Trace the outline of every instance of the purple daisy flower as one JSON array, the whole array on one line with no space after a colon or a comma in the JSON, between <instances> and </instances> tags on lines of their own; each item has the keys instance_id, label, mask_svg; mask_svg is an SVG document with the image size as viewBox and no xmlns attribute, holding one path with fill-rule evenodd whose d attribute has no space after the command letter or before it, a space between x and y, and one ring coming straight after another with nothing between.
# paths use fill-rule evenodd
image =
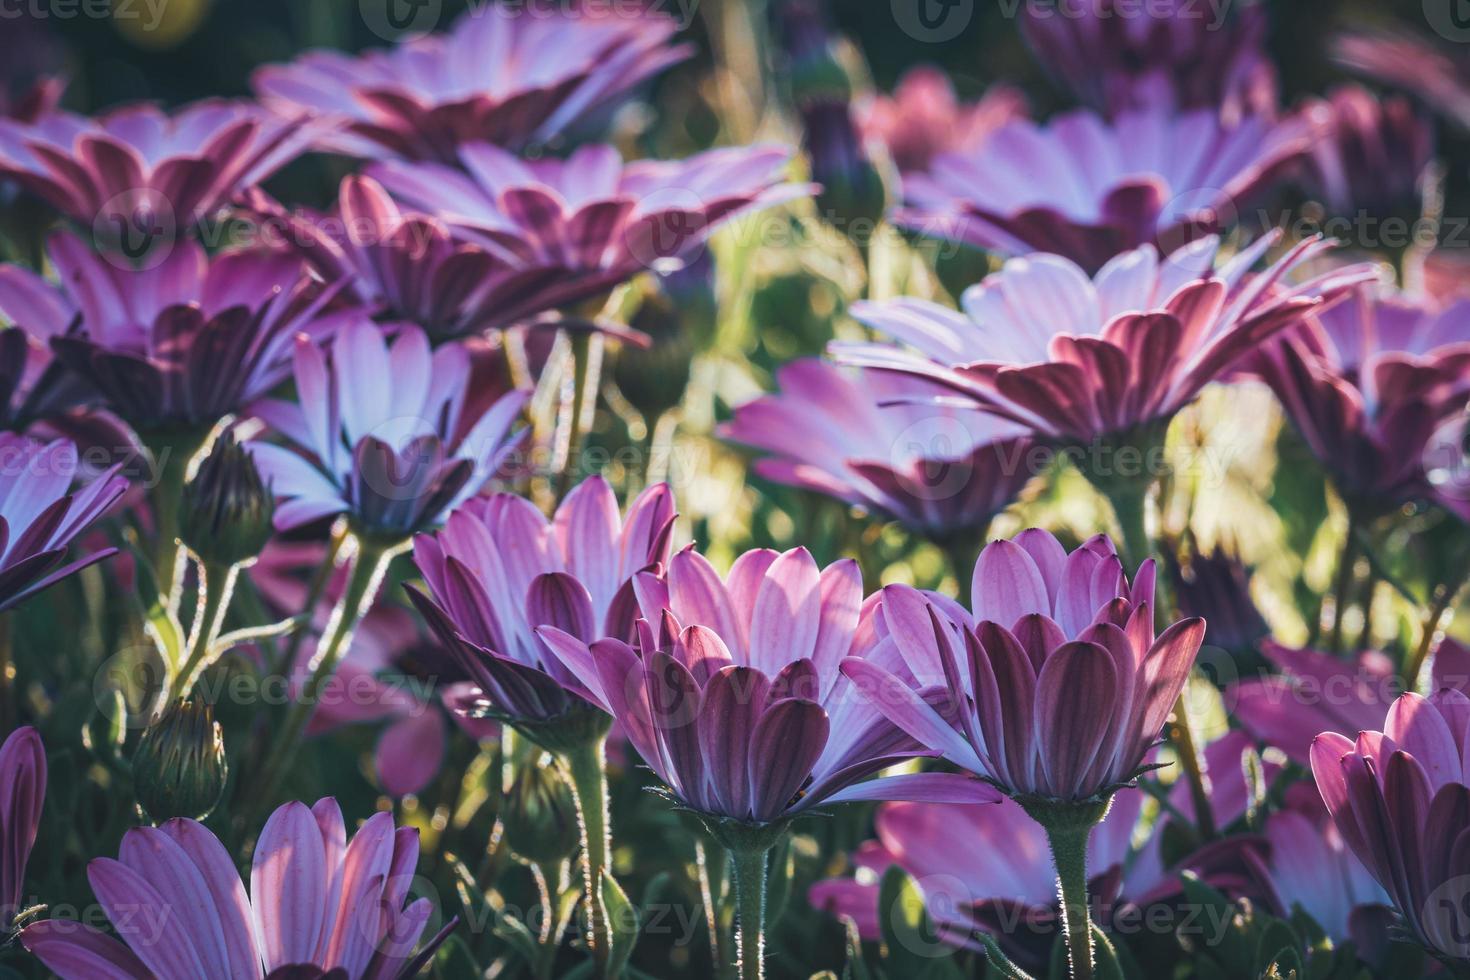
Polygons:
<instances>
[{"instance_id":1,"label":"purple daisy flower","mask_svg":"<svg viewBox=\"0 0 1470 980\"><path fill-rule=\"evenodd\" d=\"M0 173L11 176L67 216L115 239L114 244L144 252L158 242L169 243L176 231L210 217L242 189L266 178L301 153L310 137L299 119L286 120L245 101L205 100L170 113L145 103L119 108L94 119L60 111L42 114L34 122L0 119Z\"/></svg>"},{"instance_id":2,"label":"purple daisy flower","mask_svg":"<svg viewBox=\"0 0 1470 980\"><path fill-rule=\"evenodd\" d=\"M1307 184L1336 215L1351 215L1362 209L1380 217L1403 215L1414 220L1420 216L1426 178L1434 158L1435 140L1432 122L1404 97L1379 98L1361 86L1347 85L1334 90L1310 110L1328 114L1332 123L1329 137L1313 144Z\"/></svg>"},{"instance_id":3,"label":"purple daisy flower","mask_svg":"<svg viewBox=\"0 0 1470 980\"><path fill-rule=\"evenodd\" d=\"M1411 500L1427 498L1433 490L1424 469L1437 428L1463 411L1470 392L1470 298L1443 305L1374 284L1355 289L1348 298L1313 318L1305 328L1272 345L1251 364L1277 396L1290 420L1346 499L1369 514L1383 513Z\"/></svg>"},{"instance_id":4,"label":"purple daisy flower","mask_svg":"<svg viewBox=\"0 0 1470 980\"><path fill-rule=\"evenodd\" d=\"M922 533L937 537L979 532L1017 496L1033 474L1030 443L1023 427L986 415L927 404L905 403L882 407L887 400L911 396L927 386L912 379L874 371L847 371L814 358L788 364L777 372L782 393L763 396L736 409L733 420L720 429L725 438L773 453L753 464L756 472L770 480L815 491L889 516Z\"/></svg>"},{"instance_id":5,"label":"purple daisy flower","mask_svg":"<svg viewBox=\"0 0 1470 980\"><path fill-rule=\"evenodd\" d=\"M68 545L107 512L126 490L129 483L112 468L78 491L70 490L80 467L76 447L65 439L43 444L15 434L0 433L0 611L6 610L64 578L115 553L115 548L100 550L58 569Z\"/></svg>"},{"instance_id":6,"label":"purple daisy flower","mask_svg":"<svg viewBox=\"0 0 1470 980\"><path fill-rule=\"evenodd\" d=\"M818 805L854 800L901 799L993 803L995 793L986 785L952 773L923 773L859 782L886 767L924 753L906 734L889 724L837 669L845 658L870 657L886 663L896 657L897 642L865 627L861 577L855 562L843 559L820 571L807 550L746 552L723 580L705 558L689 547L671 558L666 581L644 573L633 581L643 614L633 645L614 637L589 644L552 642L547 645L599 705L619 722L637 751L680 803L709 818L742 826L774 825Z\"/></svg>"},{"instance_id":7,"label":"purple daisy flower","mask_svg":"<svg viewBox=\"0 0 1470 980\"><path fill-rule=\"evenodd\" d=\"M1020 800L1083 803L1104 800L1138 776L1189 674L1204 635L1203 620L1180 620L1156 637L1154 627L1154 562L1145 561L1130 583L1110 539L1101 534L1069 554L1050 533L1033 528L1010 540L994 541L983 550L974 570L970 616L949 601L931 599L910 588L892 585L883 591L882 610L890 632L901 639L902 665L896 668L857 658L845 659L841 669L893 723L961 768L990 780ZM958 725L946 718L934 697L957 708Z\"/></svg>"},{"instance_id":8,"label":"purple daisy flower","mask_svg":"<svg viewBox=\"0 0 1470 980\"><path fill-rule=\"evenodd\" d=\"M773 206L811 193L809 186L785 182L783 175L792 154L788 147L768 145L714 149L683 160L624 162L615 147L600 145L581 147L568 158L525 161L493 145L482 143L463 147L458 158L463 170L442 164L392 161L369 166L368 172L400 200L439 217L469 241L476 242L517 268L544 268L586 278L585 299L645 270L677 268L715 229L741 213Z\"/></svg>"},{"instance_id":9,"label":"purple daisy flower","mask_svg":"<svg viewBox=\"0 0 1470 980\"><path fill-rule=\"evenodd\" d=\"M290 529L331 515L346 514L359 533L401 539L438 522L457 504L477 493L502 466L523 440L512 428L528 395L520 390L505 394L478 416L467 410L470 357L462 345L448 344L431 351L425 332L411 326L401 329L391 345L373 322L360 318L339 331L328 346L300 336L295 345L294 373L299 403L268 400L256 404L254 412L295 446L290 447L258 441L250 442L251 454L280 501L274 515L277 529Z\"/></svg>"},{"instance_id":10,"label":"purple daisy flower","mask_svg":"<svg viewBox=\"0 0 1470 980\"><path fill-rule=\"evenodd\" d=\"M9 734L0 748L0 933L9 934L17 915L23 911L25 869L38 831L45 799L48 773L45 751L40 736L33 727L22 727Z\"/></svg>"},{"instance_id":11,"label":"purple daisy flower","mask_svg":"<svg viewBox=\"0 0 1470 980\"><path fill-rule=\"evenodd\" d=\"M1065 87L1093 109L1114 113L1149 105L1217 111L1229 117L1275 111L1278 95L1277 76L1263 45L1267 27L1265 6L1249 2L1241 9L1209 7L1190 0L1163 0L1139 5L1123 0L1092 0L1049 3L1030 0L1022 5L1021 30L1044 67Z\"/></svg>"},{"instance_id":12,"label":"purple daisy flower","mask_svg":"<svg viewBox=\"0 0 1470 980\"><path fill-rule=\"evenodd\" d=\"M877 96L859 105L859 124L865 138L882 144L900 173L927 171L935 158L950 152L965 152L977 148L1008 123L1028 117L1028 106L1024 94L1012 87L1000 85L989 86L982 97L974 103L960 103L948 76L941 69L922 65L905 73L890 96Z\"/></svg>"},{"instance_id":13,"label":"purple daisy flower","mask_svg":"<svg viewBox=\"0 0 1470 980\"><path fill-rule=\"evenodd\" d=\"M1364 278L1378 275L1371 267L1348 267L1296 286L1285 285L1286 275L1330 246L1318 240L1303 241L1258 276L1247 274L1277 238L1267 236L1217 269L1218 240L1211 236L1163 258L1148 244L1116 257L1091 279L1073 260L1051 254L1015 259L962 295L963 313L915 298L853 305L854 317L914 349L877 344L834 344L838 360L924 377L951 389L950 398L1030 428L1038 437L1083 445L1168 420L1263 341L1293 325Z\"/></svg>"},{"instance_id":14,"label":"purple daisy flower","mask_svg":"<svg viewBox=\"0 0 1470 980\"><path fill-rule=\"evenodd\" d=\"M1470 940L1465 936L1463 914L1470 891L1470 765L1465 756L1470 747L1470 699L1458 691L1442 690L1427 698L1409 692L1398 699L1389 711L1382 731L1362 731L1355 740L1331 731L1320 734L1311 747L1311 768L1321 795L1346 845L1391 897L1413 938L1438 956L1459 966L1470 963Z\"/></svg>"},{"instance_id":15,"label":"purple daisy flower","mask_svg":"<svg viewBox=\"0 0 1470 980\"><path fill-rule=\"evenodd\" d=\"M411 597L444 645L485 694L485 705L492 713L523 724L551 722L593 699L585 686L552 652L565 649L578 653L602 638L632 639L638 612L632 581L639 572L660 571L668 557L674 516L673 494L665 484L648 488L620 516L614 491L601 476L584 480L565 499L550 522L527 500L507 493L469 501L452 515L440 533L415 539L415 560L429 588L428 596L411 589Z\"/></svg>"},{"instance_id":16,"label":"purple daisy flower","mask_svg":"<svg viewBox=\"0 0 1470 980\"><path fill-rule=\"evenodd\" d=\"M689 56L691 47L669 43L679 26L670 18L649 14L630 18L623 10L568 12L566 6L536 1L517 5L481 4L462 17L448 34L424 37L390 49L353 56L329 50L310 51L291 63L258 69L252 83L265 104L287 112L308 112L337 122L339 129L318 141L321 148L369 158L391 155L403 158L453 161L460 146L483 140L518 150L529 143L550 141L593 111L621 99L646 79Z\"/></svg>"},{"instance_id":17,"label":"purple daisy flower","mask_svg":"<svg viewBox=\"0 0 1470 980\"><path fill-rule=\"evenodd\" d=\"M1061 254L1093 273L1121 252L1149 243L1170 250L1222 229L1251 198L1259 196L1308 153L1323 124L1318 118L1299 115L1280 122L1254 115L1230 126L1214 112L1198 111L1177 115L1161 108L1124 112L1111 122L1087 111L1069 113L1042 125L1019 119L999 129L975 149L939 155L926 173L910 173L904 180L906 205L894 211L894 221L925 234L1015 256L1037 251Z\"/></svg>"},{"instance_id":18,"label":"purple daisy flower","mask_svg":"<svg viewBox=\"0 0 1470 980\"><path fill-rule=\"evenodd\" d=\"M268 233L273 223L282 223L287 243L298 250L320 277L330 282L344 280L357 299L383 321L410 323L422 328L436 341L472 336L488 330L513 327L609 290L634 274L625 267L601 268L584 266L567 257L510 257L502 250L460 236L437 216L401 208L374 178L353 175L342 182L336 214L325 215L302 211L288 212L258 192L251 195L253 211Z\"/></svg>"},{"instance_id":19,"label":"purple daisy flower","mask_svg":"<svg viewBox=\"0 0 1470 980\"><path fill-rule=\"evenodd\" d=\"M74 235L60 232L51 239L49 251L60 281L54 286L33 273L12 266L0 271L0 311L35 336L49 337L57 359L82 379L95 397L141 431L208 427L263 395L287 376L290 345L296 335L325 336L350 314L329 309L338 288L310 281L300 258L288 253L253 250L208 255L198 242L181 242L151 269L120 268L93 253Z\"/></svg>"},{"instance_id":20,"label":"purple daisy flower","mask_svg":"<svg viewBox=\"0 0 1470 980\"><path fill-rule=\"evenodd\" d=\"M449 931L443 930L414 955L434 908L427 897L409 901L419 855L418 829L395 827L392 813L376 813L350 839L337 801L327 797L310 808L299 802L286 803L270 816L255 847L248 894L229 852L213 833L194 820L172 819L157 827L135 827L124 834L118 859L96 858L88 866L88 880L121 941L80 922L58 919L35 922L21 933L21 944L64 980L195 980L202 977L260 980L279 977L354 980L405 980L417 974Z\"/></svg>"}]
</instances>

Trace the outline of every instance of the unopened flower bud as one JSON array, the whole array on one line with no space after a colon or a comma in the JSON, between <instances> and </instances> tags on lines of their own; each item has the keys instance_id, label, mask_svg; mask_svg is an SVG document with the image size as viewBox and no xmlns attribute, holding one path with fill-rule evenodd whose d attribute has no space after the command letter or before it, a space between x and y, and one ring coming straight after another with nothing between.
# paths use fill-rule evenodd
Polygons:
<instances>
[{"instance_id":1,"label":"unopened flower bud","mask_svg":"<svg viewBox=\"0 0 1470 980\"><path fill-rule=\"evenodd\" d=\"M580 830L571 789L559 771L551 765L530 761L519 768L506 798L502 819L506 843L514 854L524 861L542 865L555 863L570 857L580 844Z\"/></svg>"},{"instance_id":2,"label":"unopened flower bud","mask_svg":"<svg viewBox=\"0 0 1470 980\"><path fill-rule=\"evenodd\" d=\"M156 823L177 817L201 820L208 816L220 801L227 782L228 768L221 727L213 720L212 707L201 702L179 701L168 708L162 716L145 730L133 757L133 773L136 799L147 817Z\"/></svg>"},{"instance_id":3,"label":"unopened flower bud","mask_svg":"<svg viewBox=\"0 0 1470 980\"><path fill-rule=\"evenodd\" d=\"M713 338L717 310L713 282L713 260L705 249L681 268L657 277L657 283L646 290L629 325L651 337L651 345L645 349L626 344L618 351L612 374L620 392L651 424L663 414L682 403L696 352L706 347Z\"/></svg>"},{"instance_id":4,"label":"unopened flower bud","mask_svg":"<svg viewBox=\"0 0 1470 980\"><path fill-rule=\"evenodd\" d=\"M274 506L272 497L250 455L230 434L226 433L217 440L208 455L201 461L193 478L185 485L181 509L181 538L186 547L207 564L232 566L257 557L271 536Z\"/></svg>"}]
</instances>

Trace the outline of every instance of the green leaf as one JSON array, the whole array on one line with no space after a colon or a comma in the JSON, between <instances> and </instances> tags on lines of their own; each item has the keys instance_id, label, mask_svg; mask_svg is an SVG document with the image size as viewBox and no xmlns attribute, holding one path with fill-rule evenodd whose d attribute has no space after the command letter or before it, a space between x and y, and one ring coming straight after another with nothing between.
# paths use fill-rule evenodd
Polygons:
<instances>
[{"instance_id":1,"label":"green leaf","mask_svg":"<svg viewBox=\"0 0 1470 980\"><path fill-rule=\"evenodd\" d=\"M1303 980L1304 968L1301 952L1304 943L1285 921L1273 919L1266 923L1257 946L1256 959L1256 975L1278 980Z\"/></svg>"},{"instance_id":2,"label":"green leaf","mask_svg":"<svg viewBox=\"0 0 1470 980\"><path fill-rule=\"evenodd\" d=\"M622 888L610 874L602 874L601 879L601 895L612 939L607 971L609 977L616 977L621 975L632 954L637 941L640 925L638 909L630 902Z\"/></svg>"},{"instance_id":3,"label":"green leaf","mask_svg":"<svg viewBox=\"0 0 1470 980\"><path fill-rule=\"evenodd\" d=\"M504 941L528 964L535 964L540 950L537 938L527 925L511 912L501 911L494 919L493 934Z\"/></svg>"},{"instance_id":4,"label":"green leaf","mask_svg":"<svg viewBox=\"0 0 1470 980\"><path fill-rule=\"evenodd\" d=\"M978 936L985 948L988 967L998 975L1009 980L1032 980L1029 974L1014 965L999 947L995 940L987 934L981 932ZM1057 945L1060 948L1065 946L1059 939ZM1063 963L1065 963L1065 951L1063 950Z\"/></svg>"},{"instance_id":5,"label":"green leaf","mask_svg":"<svg viewBox=\"0 0 1470 980\"><path fill-rule=\"evenodd\" d=\"M846 961L843 974L844 980L871 980L871 974L865 961L861 936L855 920L845 916L842 921L845 932Z\"/></svg>"}]
</instances>

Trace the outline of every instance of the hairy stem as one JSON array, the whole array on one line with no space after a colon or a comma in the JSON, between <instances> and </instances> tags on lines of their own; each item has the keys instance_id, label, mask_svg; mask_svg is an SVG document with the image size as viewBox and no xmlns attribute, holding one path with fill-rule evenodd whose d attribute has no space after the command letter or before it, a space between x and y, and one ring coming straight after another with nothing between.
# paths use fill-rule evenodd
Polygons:
<instances>
[{"instance_id":1,"label":"hairy stem","mask_svg":"<svg viewBox=\"0 0 1470 980\"><path fill-rule=\"evenodd\" d=\"M581 859L588 919L588 943L599 975L606 978L611 949L611 934L601 894L602 877L609 873L610 836L609 831L609 804L604 752L605 734L564 752L561 759L567 770L582 833Z\"/></svg>"},{"instance_id":2,"label":"hairy stem","mask_svg":"<svg viewBox=\"0 0 1470 980\"><path fill-rule=\"evenodd\" d=\"M1088 826L1079 828L1071 827L1063 829L1046 828L1057 872L1058 888L1063 916L1063 926L1070 964L1072 980L1091 980L1094 972L1094 951L1088 905L1086 858L1088 842L1092 828Z\"/></svg>"},{"instance_id":3,"label":"hairy stem","mask_svg":"<svg viewBox=\"0 0 1470 980\"><path fill-rule=\"evenodd\" d=\"M737 905L737 941L738 975L741 980L761 980L764 976L763 964L764 948L764 924L767 873L766 862L768 850L756 848L730 850L730 854Z\"/></svg>"},{"instance_id":4,"label":"hairy stem","mask_svg":"<svg viewBox=\"0 0 1470 980\"><path fill-rule=\"evenodd\" d=\"M221 631L238 576L239 566L227 566L200 562L198 580L199 589L198 606L185 662L173 679L170 688L169 701L175 701L187 696L208 664L210 649Z\"/></svg>"}]
</instances>

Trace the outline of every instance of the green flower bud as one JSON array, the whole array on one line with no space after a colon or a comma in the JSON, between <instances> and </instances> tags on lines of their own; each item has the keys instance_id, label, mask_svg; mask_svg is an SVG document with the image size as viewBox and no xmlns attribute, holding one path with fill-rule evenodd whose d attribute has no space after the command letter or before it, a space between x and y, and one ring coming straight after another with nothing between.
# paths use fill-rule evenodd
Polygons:
<instances>
[{"instance_id":1,"label":"green flower bud","mask_svg":"<svg viewBox=\"0 0 1470 980\"><path fill-rule=\"evenodd\" d=\"M580 844L580 829L570 785L553 765L529 760L520 766L505 800L505 805L501 816L506 843L514 854L523 861L543 865L554 864L570 857Z\"/></svg>"},{"instance_id":2,"label":"green flower bud","mask_svg":"<svg viewBox=\"0 0 1470 980\"><path fill-rule=\"evenodd\" d=\"M256 558L271 536L274 505L271 493L264 483L250 455L230 434L226 433L217 440L209 453L200 463L194 476L185 484L181 508L181 539L187 548L206 563L228 567Z\"/></svg>"},{"instance_id":3,"label":"green flower bud","mask_svg":"<svg viewBox=\"0 0 1470 980\"><path fill-rule=\"evenodd\" d=\"M155 823L178 817L202 820L218 805L227 782L228 768L221 727L214 721L211 706L200 702L179 701L169 707L162 716L145 730L133 757L134 788L137 801L147 817Z\"/></svg>"}]
</instances>

